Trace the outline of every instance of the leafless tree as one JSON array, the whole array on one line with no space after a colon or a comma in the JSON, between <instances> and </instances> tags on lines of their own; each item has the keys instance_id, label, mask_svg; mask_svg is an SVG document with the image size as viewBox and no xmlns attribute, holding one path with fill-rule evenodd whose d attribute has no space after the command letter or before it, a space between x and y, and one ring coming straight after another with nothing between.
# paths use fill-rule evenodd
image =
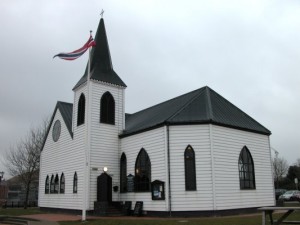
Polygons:
<instances>
[{"instance_id":1,"label":"leafless tree","mask_svg":"<svg viewBox=\"0 0 300 225\"><path fill-rule=\"evenodd\" d=\"M300 159L299 157L296 161L296 164L295 165L299 167L300 167Z\"/></svg>"},{"instance_id":2,"label":"leafless tree","mask_svg":"<svg viewBox=\"0 0 300 225\"><path fill-rule=\"evenodd\" d=\"M31 128L28 133L26 137L15 144L15 145L11 147L9 152L7 152L6 157L6 167L8 171L12 176L16 177L25 190L25 195L24 208L27 208L28 202L29 192L33 187L34 181L38 180L39 173L40 159L40 154L49 123L48 120L44 120L41 126L35 128Z\"/></svg>"},{"instance_id":3,"label":"leafless tree","mask_svg":"<svg viewBox=\"0 0 300 225\"><path fill-rule=\"evenodd\" d=\"M273 174L275 183L275 187L278 188L279 182L288 171L289 167L287 160L282 157L278 157L278 154L276 154L272 161L273 170Z\"/></svg>"}]
</instances>

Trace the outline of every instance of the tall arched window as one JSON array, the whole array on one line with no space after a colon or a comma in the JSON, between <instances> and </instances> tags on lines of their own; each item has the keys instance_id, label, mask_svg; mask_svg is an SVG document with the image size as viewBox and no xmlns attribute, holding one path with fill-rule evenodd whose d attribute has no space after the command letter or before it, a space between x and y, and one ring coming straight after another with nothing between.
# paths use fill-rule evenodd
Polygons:
<instances>
[{"instance_id":1,"label":"tall arched window","mask_svg":"<svg viewBox=\"0 0 300 225\"><path fill-rule=\"evenodd\" d=\"M146 151L142 148L139 153L136 160L135 167L135 191L138 192L143 192L150 191L151 189L151 164L150 159Z\"/></svg>"},{"instance_id":2,"label":"tall arched window","mask_svg":"<svg viewBox=\"0 0 300 225\"><path fill-rule=\"evenodd\" d=\"M193 149L189 144L185 150L184 154L185 172L185 186L187 191L191 191L196 190L196 179L195 160L195 154Z\"/></svg>"},{"instance_id":3,"label":"tall arched window","mask_svg":"<svg viewBox=\"0 0 300 225\"><path fill-rule=\"evenodd\" d=\"M73 179L73 193L77 193L77 189L78 183L77 173L75 171Z\"/></svg>"},{"instance_id":4,"label":"tall arched window","mask_svg":"<svg viewBox=\"0 0 300 225\"><path fill-rule=\"evenodd\" d=\"M82 125L80 124L84 124L85 116L85 97L83 93L82 93L79 99L78 103L77 118L77 126Z\"/></svg>"},{"instance_id":5,"label":"tall arched window","mask_svg":"<svg viewBox=\"0 0 300 225\"><path fill-rule=\"evenodd\" d=\"M45 182L45 194L49 194L49 176L47 175Z\"/></svg>"},{"instance_id":6,"label":"tall arched window","mask_svg":"<svg viewBox=\"0 0 300 225\"><path fill-rule=\"evenodd\" d=\"M54 193L58 193L59 187L59 178L57 173L54 180Z\"/></svg>"},{"instance_id":7,"label":"tall arched window","mask_svg":"<svg viewBox=\"0 0 300 225\"><path fill-rule=\"evenodd\" d=\"M50 184L50 193L54 193L54 176L52 173Z\"/></svg>"},{"instance_id":8,"label":"tall arched window","mask_svg":"<svg viewBox=\"0 0 300 225\"><path fill-rule=\"evenodd\" d=\"M120 192L122 193L127 192L127 159L125 153L122 153L120 161Z\"/></svg>"},{"instance_id":9,"label":"tall arched window","mask_svg":"<svg viewBox=\"0 0 300 225\"><path fill-rule=\"evenodd\" d=\"M105 93L104 93L101 99L100 110L100 122L114 125L115 123L115 102L113 96L109 93L111 92L107 92Z\"/></svg>"},{"instance_id":10,"label":"tall arched window","mask_svg":"<svg viewBox=\"0 0 300 225\"><path fill-rule=\"evenodd\" d=\"M60 179L60 193L65 193L65 180L64 173L62 173Z\"/></svg>"},{"instance_id":11,"label":"tall arched window","mask_svg":"<svg viewBox=\"0 0 300 225\"><path fill-rule=\"evenodd\" d=\"M239 173L240 185L240 189L255 189L255 180L254 165L252 157L247 147L245 146L244 146L240 153L238 165L239 165Z\"/></svg>"}]
</instances>

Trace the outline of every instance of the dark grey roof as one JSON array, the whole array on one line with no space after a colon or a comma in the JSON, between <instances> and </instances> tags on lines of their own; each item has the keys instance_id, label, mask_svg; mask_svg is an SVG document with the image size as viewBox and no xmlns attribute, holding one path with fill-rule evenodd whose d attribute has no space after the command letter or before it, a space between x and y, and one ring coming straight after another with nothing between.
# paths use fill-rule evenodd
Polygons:
<instances>
[{"instance_id":1,"label":"dark grey roof","mask_svg":"<svg viewBox=\"0 0 300 225\"><path fill-rule=\"evenodd\" d=\"M47 138L56 113L57 111L58 110L59 110L63 118L65 124L69 132L71 137L73 138L72 127L72 122L73 108L73 104L69 103L63 102L58 101L55 108L52 116L50 120L49 124L45 137L42 148L43 149Z\"/></svg>"},{"instance_id":2,"label":"dark grey roof","mask_svg":"<svg viewBox=\"0 0 300 225\"><path fill-rule=\"evenodd\" d=\"M117 74L113 69L108 42L105 27L103 18L101 18L96 34L95 38L96 46L93 47L91 53L91 79L102 81L107 83L114 84L119 86L126 87L126 85ZM85 72L81 79L77 83L73 89L73 90L78 87L82 84L86 82L87 78L88 68L87 64Z\"/></svg>"},{"instance_id":3,"label":"dark grey roof","mask_svg":"<svg viewBox=\"0 0 300 225\"><path fill-rule=\"evenodd\" d=\"M167 124L214 124L253 132L263 134L270 135L271 132L252 118L207 86L191 92L154 106L136 113L126 116L125 129L121 137L133 134L160 126Z\"/></svg>"},{"instance_id":4,"label":"dark grey roof","mask_svg":"<svg viewBox=\"0 0 300 225\"><path fill-rule=\"evenodd\" d=\"M66 125L71 136L73 136L72 129L72 122L73 108L73 104L69 103L62 102L58 101L57 103L57 107L60 111L64 121Z\"/></svg>"}]
</instances>

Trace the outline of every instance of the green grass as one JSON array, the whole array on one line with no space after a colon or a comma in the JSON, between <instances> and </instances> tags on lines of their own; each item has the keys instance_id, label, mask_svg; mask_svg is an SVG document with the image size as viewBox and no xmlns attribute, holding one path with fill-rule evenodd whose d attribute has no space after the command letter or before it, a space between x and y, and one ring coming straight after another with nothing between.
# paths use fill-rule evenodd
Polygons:
<instances>
[{"instance_id":1,"label":"green grass","mask_svg":"<svg viewBox=\"0 0 300 225\"><path fill-rule=\"evenodd\" d=\"M20 208L8 208L6 209L0 208L0 216L17 216L26 215L37 214L44 213L40 211L39 208L26 208L28 209Z\"/></svg>"},{"instance_id":2,"label":"green grass","mask_svg":"<svg viewBox=\"0 0 300 225\"><path fill-rule=\"evenodd\" d=\"M258 215L237 216L227 217L214 217L192 218L171 218L165 219L167 218L143 220L142 218L136 217L133 221L133 219L117 219L109 218L111 219L92 220L84 222L79 221L71 222L60 222L61 225L154 225L152 224L159 225L256 225L261 224L262 216L258 214ZM288 220L300 220L300 212L295 212L289 216ZM279 214L275 215L275 219L279 217Z\"/></svg>"},{"instance_id":3,"label":"green grass","mask_svg":"<svg viewBox=\"0 0 300 225\"><path fill-rule=\"evenodd\" d=\"M192 225L256 225L261 224L262 217L260 213L255 215L236 216L220 217L213 217L191 218L163 218L143 219L143 217L130 217L124 219L116 218L108 218L97 220L91 220L83 222L79 221L60 222L61 225L154 225ZM30 208L26 209L20 208L10 208L6 209L0 209L0 216L18 216L45 213L39 210L39 208ZM300 221L300 211L298 211L289 216L287 220L296 220ZM278 218L281 214L276 214L274 219ZM300 206L300 204L291 204L294 206ZM285 206L290 206L290 204L285 204Z\"/></svg>"}]
</instances>

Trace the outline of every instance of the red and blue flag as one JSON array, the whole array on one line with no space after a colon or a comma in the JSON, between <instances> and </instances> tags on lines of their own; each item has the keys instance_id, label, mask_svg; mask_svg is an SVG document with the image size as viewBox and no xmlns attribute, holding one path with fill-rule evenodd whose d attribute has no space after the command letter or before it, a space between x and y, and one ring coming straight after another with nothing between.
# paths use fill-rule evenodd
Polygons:
<instances>
[{"instance_id":1,"label":"red and blue flag","mask_svg":"<svg viewBox=\"0 0 300 225\"><path fill-rule=\"evenodd\" d=\"M54 56L53 58L58 57L65 60L74 60L78 58L86 52L88 48L89 48L96 45L96 43L93 38L91 34L88 40L84 45L84 46L79 49L69 53L60 53Z\"/></svg>"}]
</instances>

